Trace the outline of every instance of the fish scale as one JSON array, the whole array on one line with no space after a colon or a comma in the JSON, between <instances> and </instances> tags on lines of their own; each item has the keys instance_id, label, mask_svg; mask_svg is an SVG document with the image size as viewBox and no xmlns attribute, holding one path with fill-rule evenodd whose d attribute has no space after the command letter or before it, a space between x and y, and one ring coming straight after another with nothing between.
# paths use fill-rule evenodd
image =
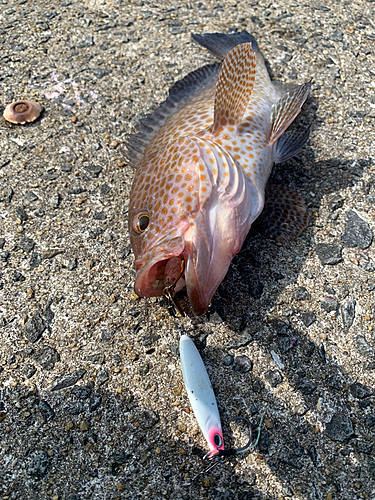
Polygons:
<instances>
[{"instance_id":1,"label":"fish scale","mask_svg":"<svg viewBox=\"0 0 375 500\"><path fill-rule=\"evenodd\" d=\"M222 59L222 65L216 64L206 66L190 74L172 87L169 98L147 119L143 120L139 131L128 142L128 159L137 168L132 187L129 211L129 226L137 273L135 287L136 294L147 297L163 295L165 283L175 283L176 291L185 287L193 310L197 315L205 312L216 289L224 277L232 258L240 249L253 222L263 210L266 184L274 163L286 160L299 152L308 138L308 131L285 132L300 110L308 94L309 83L287 90L281 85L271 82L263 58L252 36L246 32L231 35L209 34L193 37ZM288 192L288 202L283 205L282 198L273 197L283 208L282 213L272 206L273 215L281 214L295 228L288 233L296 236L306 225L306 212L297 199L298 209L292 207L293 196ZM177 257L185 267L185 272L174 279L168 273L179 269ZM276 230L277 220L269 224L269 233L280 234ZM174 264L167 265L172 257ZM288 209L294 216L288 217Z\"/></svg>"}]
</instances>

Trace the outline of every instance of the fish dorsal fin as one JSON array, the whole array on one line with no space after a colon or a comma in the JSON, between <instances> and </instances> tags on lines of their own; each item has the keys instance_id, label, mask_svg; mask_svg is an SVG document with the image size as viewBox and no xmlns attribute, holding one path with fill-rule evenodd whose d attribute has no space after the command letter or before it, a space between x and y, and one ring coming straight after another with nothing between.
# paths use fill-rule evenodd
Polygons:
<instances>
[{"instance_id":1,"label":"fish dorsal fin","mask_svg":"<svg viewBox=\"0 0 375 500\"><path fill-rule=\"evenodd\" d=\"M214 122L212 128L213 135L220 129L228 125L239 125L244 115L251 95L254 84L256 72L256 59L250 43L246 43L237 46L229 52L223 62L216 86L214 117Z\"/></svg>"},{"instance_id":2,"label":"fish dorsal fin","mask_svg":"<svg viewBox=\"0 0 375 500\"><path fill-rule=\"evenodd\" d=\"M310 81L290 91L286 92L281 99L272 106L271 111L271 125L270 144L275 143L278 138L283 134L299 113L309 93L311 85Z\"/></svg>"},{"instance_id":3,"label":"fish dorsal fin","mask_svg":"<svg viewBox=\"0 0 375 500\"><path fill-rule=\"evenodd\" d=\"M254 38L251 34L244 30L243 32L227 34L219 33L211 33L200 35L196 34L192 34L192 38L198 43L209 51L215 56L221 60L224 60L227 54L237 45L249 42L251 43L253 51L258 52L258 47Z\"/></svg>"},{"instance_id":4,"label":"fish dorsal fin","mask_svg":"<svg viewBox=\"0 0 375 500\"><path fill-rule=\"evenodd\" d=\"M128 159L131 166L137 167L144 154L149 144L161 128L166 124L170 117L187 105L187 103L204 90L216 80L220 70L221 63L214 63L202 67L190 73L182 79L176 82L170 89L168 98L154 111L141 120L137 128L137 132L131 135L126 144L127 151L124 151L125 157Z\"/></svg>"}]
</instances>

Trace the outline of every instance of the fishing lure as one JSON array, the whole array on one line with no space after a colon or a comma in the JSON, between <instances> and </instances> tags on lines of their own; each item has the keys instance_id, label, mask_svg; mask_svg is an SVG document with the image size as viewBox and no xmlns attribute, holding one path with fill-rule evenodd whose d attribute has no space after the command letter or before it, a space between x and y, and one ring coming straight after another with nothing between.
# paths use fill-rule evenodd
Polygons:
<instances>
[{"instance_id":1,"label":"fishing lure","mask_svg":"<svg viewBox=\"0 0 375 500\"><path fill-rule=\"evenodd\" d=\"M182 373L188 396L196 418L209 447L209 452L205 455L204 459L209 460L237 454L243 452L250 447L255 447L259 439L261 420L259 425L258 436L254 444L251 444L252 440L251 426L247 419L243 417L235 417L229 421L242 420L248 424L250 436L247 444L241 448L233 449L225 449L221 422L214 392L202 359L198 351L193 342L188 335L185 334L180 336L180 356Z\"/></svg>"}]
</instances>

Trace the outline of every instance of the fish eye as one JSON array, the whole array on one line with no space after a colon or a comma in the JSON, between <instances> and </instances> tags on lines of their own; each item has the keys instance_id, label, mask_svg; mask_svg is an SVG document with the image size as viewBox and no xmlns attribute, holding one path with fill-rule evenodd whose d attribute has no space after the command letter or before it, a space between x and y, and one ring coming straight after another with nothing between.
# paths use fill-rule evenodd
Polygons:
<instances>
[{"instance_id":1,"label":"fish eye","mask_svg":"<svg viewBox=\"0 0 375 500\"><path fill-rule=\"evenodd\" d=\"M144 232L147 228L149 225L150 218L148 214L142 213L137 215L134 221L133 226L136 232L140 234Z\"/></svg>"},{"instance_id":2,"label":"fish eye","mask_svg":"<svg viewBox=\"0 0 375 500\"><path fill-rule=\"evenodd\" d=\"M214 444L218 447L222 445L222 439L220 435L219 434L215 434L214 437Z\"/></svg>"}]
</instances>

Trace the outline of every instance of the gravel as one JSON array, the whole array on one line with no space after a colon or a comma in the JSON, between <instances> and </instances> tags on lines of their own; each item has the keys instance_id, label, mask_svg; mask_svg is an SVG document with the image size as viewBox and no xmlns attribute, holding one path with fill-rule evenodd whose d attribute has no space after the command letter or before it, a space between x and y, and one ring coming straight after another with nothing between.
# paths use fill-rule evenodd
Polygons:
<instances>
[{"instance_id":1,"label":"gravel","mask_svg":"<svg viewBox=\"0 0 375 500\"><path fill-rule=\"evenodd\" d=\"M35 123L17 126L0 120L0 466L0 497L9 500L36 498L43 500L156 499L286 498L294 500L375 499L375 422L374 415L375 359L374 290L375 255L373 239L375 214L374 2L292 1L273 3L264 1L188 2L60 1L22 0L0 4L0 112L13 100L27 98L41 103L44 112ZM218 400L226 447L243 445L247 429L226 423L236 415L249 418L255 438L260 417L264 417L258 446L235 459L229 459L185 487L203 468L200 457L208 450L185 393L178 360L179 330L162 299L138 300L133 294L134 271L128 233L127 213L133 169L128 167L121 151L133 126L167 97L169 88L188 73L214 60L191 40L190 33L228 32L234 29L252 32L268 62L273 78L293 85L312 80L311 95L300 118L302 125L312 124L309 143L298 156L273 169L271 182L291 187L307 201L311 225L291 244L277 245L267 238L251 233L215 296L209 317L182 320L186 331L197 341Z\"/></svg>"}]
</instances>

